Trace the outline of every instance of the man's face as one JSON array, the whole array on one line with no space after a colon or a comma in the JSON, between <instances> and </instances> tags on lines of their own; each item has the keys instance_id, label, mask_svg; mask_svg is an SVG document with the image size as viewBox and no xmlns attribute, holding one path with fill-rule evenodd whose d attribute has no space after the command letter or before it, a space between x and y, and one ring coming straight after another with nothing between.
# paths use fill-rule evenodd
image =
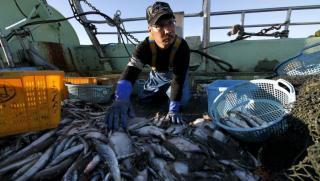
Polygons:
<instances>
[{"instance_id":1,"label":"man's face","mask_svg":"<svg viewBox=\"0 0 320 181\"><path fill-rule=\"evenodd\" d=\"M154 25L148 27L148 32L149 30L150 34L154 39L156 43L161 49L165 49L167 48L174 42L175 38L175 20L171 18L169 19L163 19L158 22Z\"/></svg>"}]
</instances>

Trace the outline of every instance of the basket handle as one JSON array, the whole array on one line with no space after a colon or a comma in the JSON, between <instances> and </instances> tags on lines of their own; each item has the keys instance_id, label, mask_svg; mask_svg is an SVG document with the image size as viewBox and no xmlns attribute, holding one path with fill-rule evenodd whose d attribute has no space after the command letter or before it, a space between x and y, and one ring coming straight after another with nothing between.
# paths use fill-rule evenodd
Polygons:
<instances>
[{"instance_id":1,"label":"basket handle","mask_svg":"<svg viewBox=\"0 0 320 181\"><path fill-rule=\"evenodd\" d=\"M304 51L308 49L312 48L316 46L319 46L320 44L320 42L316 42L318 43L315 43L311 45L305 47L301 50L300 54L304 54Z\"/></svg>"},{"instance_id":2,"label":"basket handle","mask_svg":"<svg viewBox=\"0 0 320 181\"><path fill-rule=\"evenodd\" d=\"M284 89L289 92L290 95L289 98L288 102L291 103L295 102L296 100L295 90L292 84L287 81L283 79L278 79L277 82L278 86L282 87ZM284 87L285 85L285 89Z\"/></svg>"}]
</instances>

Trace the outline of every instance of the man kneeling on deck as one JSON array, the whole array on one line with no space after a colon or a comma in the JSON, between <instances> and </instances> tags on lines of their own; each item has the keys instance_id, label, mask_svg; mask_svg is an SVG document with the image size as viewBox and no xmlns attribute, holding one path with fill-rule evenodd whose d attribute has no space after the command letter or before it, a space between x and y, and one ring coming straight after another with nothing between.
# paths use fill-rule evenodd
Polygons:
<instances>
[{"instance_id":1,"label":"man kneeling on deck","mask_svg":"<svg viewBox=\"0 0 320 181\"><path fill-rule=\"evenodd\" d=\"M181 106L185 106L189 100L190 96L188 80L188 75L190 54L190 50L185 40L177 36L175 30L175 18L173 12L168 4L164 2L155 2L153 5L148 7L146 14L148 25L149 37L146 37L144 41L140 43L134 51L132 57L117 84L117 87L115 95L115 101L107 111L105 119L109 129L118 129L120 124L124 128L126 128L127 122L127 116L134 117L134 113L130 101L130 93L131 95L133 85L138 77L139 74L145 65L149 65L152 69L146 82L144 88L142 95L138 98L142 101L146 102L151 101L155 101L158 96L166 94L170 98L168 113L161 121L176 123L182 123L183 119L180 110Z\"/></svg>"}]
</instances>

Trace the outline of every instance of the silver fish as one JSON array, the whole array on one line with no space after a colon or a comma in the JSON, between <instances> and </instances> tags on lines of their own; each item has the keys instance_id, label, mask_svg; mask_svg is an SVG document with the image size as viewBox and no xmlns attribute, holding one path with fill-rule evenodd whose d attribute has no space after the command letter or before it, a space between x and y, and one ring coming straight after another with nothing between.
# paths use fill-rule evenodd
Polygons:
<instances>
[{"instance_id":1,"label":"silver fish","mask_svg":"<svg viewBox=\"0 0 320 181\"><path fill-rule=\"evenodd\" d=\"M196 139L200 139L200 140L204 141L206 140L208 135L209 135L211 134L206 131L206 130L199 127L195 127L192 131L192 136L196 138Z\"/></svg>"},{"instance_id":2,"label":"silver fish","mask_svg":"<svg viewBox=\"0 0 320 181\"><path fill-rule=\"evenodd\" d=\"M248 125L246 120L237 113L239 112L229 112L229 116L228 119L233 123L240 127L245 128L250 128L250 126Z\"/></svg>"},{"instance_id":3,"label":"silver fish","mask_svg":"<svg viewBox=\"0 0 320 181\"><path fill-rule=\"evenodd\" d=\"M227 119L223 119L223 122L221 122L228 126L232 128L239 128L239 126L232 122Z\"/></svg>"},{"instance_id":4,"label":"silver fish","mask_svg":"<svg viewBox=\"0 0 320 181\"><path fill-rule=\"evenodd\" d=\"M166 165L167 167L167 162L159 158L151 158L150 163L151 163L151 167L160 175L163 180L167 181L178 180L167 170Z\"/></svg>"},{"instance_id":5,"label":"silver fish","mask_svg":"<svg viewBox=\"0 0 320 181\"><path fill-rule=\"evenodd\" d=\"M65 138L59 142L55 148L53 155L51 159L53 159L57 157L63 150L66 144L70 138Z\"/></svg>"},{"instance_id":6,"label":"silver fish","mask_svg":"<svg viewBox=\"0 0 320 181\"><path fill-rule=\"evenodd\" d=\"M38 159L41 155L41 153L37 153L33 154L26 158L20 161L19 161L7 166L0 169L0 175L2 175L12 170L14 170L21 167L22 166L29 163L30 162L31 162L36 159Z\"/></svg>"},{"instance_id":7,"label":"silver fish","mask_svg":"<svg viewBox=\"0 0 320 181\"><path fill-rule=\"evenodd\" d=\"M133 180L136 181L144 181L148 180L148 171L149 170L145 169L143 170L139 172L138 172L137 176L135 176Z\"/></svg>"},{"instance_id":8,"label":"silver fish","mask_svg":"<svg viewBox=\"0 0 320 181\"><path fill-rule=\"evenodd\" d=\"M197 144L195 144L183 137L175 137L173 138L167 140L167 141L172 144L174 145L180 150L184 152L196 152L201 153L202 151Z\"/></svg>"},{"instance_id":9,"label":"silver fish","mask_svg":"<svg viewBox=\"0 0 320 181\"><path fill-rule=\"evenodd\" d=\"M79 152L83 150L84 147L83 144L79 144L79 145L72 147L64 151L57 156L49 165L52 166L59 163L68 157Z\"/></svg>"},{"instance_id":10,"label":"silver fish","mask_svg":"<svg viewBox=\"0 0 320 181\"><path fill-rule=\"evenodd\" d=\"M238 170L234 170L233 174L234 173L239 179L239 180L244 181L258 181L259 179L258 177L254 175L250 172L248 171Z\"/></svg>"},{"instance_id":11,"label":"silver fish","mask_svg":"<svg viewBox=\"0 0 320 181\"><path fill-rule=\"evenodd\" d=\"M132 131L132 132L141 136L155 136L161 138L163 140L164 140L166 139L165 134L165 130L162 129L155 126L147 126L140 128Z\"/></svg>"},{"instance_id":12,"label":"silver fish","mask_svg":"<svg viewBox=\"0 0 320 181\"><path fill-rule=\"evenodd\" d=\"M48 178L55 178L62 173L67 170L70 165L72 165L72 162L75 160L76 156L77 155L72 155L58 164L57 164L54 166L40 170L32 177L32 180L46 180ZM13 180L15 180L14 178Z\"/></svg>"},{"instance_id":13,"label":"silver fish","mask_svg":"<svg viewBox=\"0 0 320 181\"><path fill-rule=\"evenodd\" d=\"M151 123L150 120L147 119L143 117L134 117L136 118L129 119L127 129L129 130L133 130L141 128L150 124Z\"/></svg>"},{"instance_id":14,"label":"silver fish","mask_svg":"<svg viewBox=\"0 0 320 181\"><path fill-rule=\"evenodd\" d=\"M29 179L34 175L46 165L49 159L52 155L54 147L52 146L46 150L44 154L42 154L38 161L27 171L21 176L16 179L16 181L25 181Z\"/></svg>"},{"instance_id":15,"label":"silver fish","mask_svg":"<svg viewBox=\"0 0 320 181\"><path fill-rule=\"evenodd\" d=\"M63 151L64 151L70 148L72 144L73 142L74 144L74 141L78 138L76 136L72 136L66 143L63 149Z\"/></svg>"},{"instance_id":16,"label":"silver fish","mask_svg":"<svg viewBox=\"0 0 320 181\"><path fill-rule=\"evenodd\" d=\"M118 158L124 157L124 156L132 154L134 152L133 148L133 144L131 140L127 134L123 132L117 131L115 132L113 132L109 138L109 145L114 151ZM132 167L131 163L129 158L127 158L122 161L126 168L126 169L130 170Z\"/></svg>"},{"instance_id":17,"label":"silver fish","mask_svg":"<svg viewBox=\"0 0 320 181\"><path fill-rule=\"evenodd\" d=\"M34 163L38 160L34 160L26 164L15 172L11 177L11 180L15 180L29 169L30 169L33 164L34 166Z\"/></svg>"},{"instance_id":18,"label":"silver fish","mask_svg":"<svg viewBox=\"0 0 320 181\"><path fill-rule=\"evenodd\" d=\"M56 130L52 130L44 134L36 140L26 147L2 161L1 160L0 167L0 168L5 166L15 161L25 157L33 153L35 153L42 149L47 147L47 146L52 144L55 140L56 139L55 136Z\"/></svg>"},{"instance_id":19,"label":"silver fish","mask_svg":"<svg viewBox=\"0 0 320 181\"><path fill-rule=\"evenodd\" d=\"M250 127L258 127L264 124L265 121L264 121L260 118L251 114L246 111L235 111L236 114L240 117L246 121L248 121L246 122L252 126Z\"/></svg>"},{"instance_id":20,"label":"silver fish","mask_svg":"<svg viewBox=\"0 0 320 181\"><path fill-rule=\"evenodd\" d=\"M98 140L94 139L93 142L97 151L100 155L107 163L109 169L112 177L114 180L115 181L121 181L120 169L119 166L118 161L114 152L110 147L110 146Z\"/></svg>"},{"instance_id":21,"label":"silver fish","mask_svg":"<svg viewBox=\"0 0 320 181\"><path fill-rule=\"evenodd\" d=\"M183 133L183 132L187 127L188 126L184 124L180 125L182 124L173 124L168 128L166 129L166 133L172 135L179 135Z\"/></svg>"},{"instance_id":22,"label":"silver fish","mask_svg":"<svg viewBox=\"0 0 320 181\"><path fill-rule=\"evenodd\" d=\"M89 162L84 170L84 173L87 174L91 173L101 161L101 157L99 155L95 155L90 162Z\"/></svg>"},{"instance_id":23,"label":"silver fish","mask_svg":"<svg viewBox=\"0 0 320 181\"><path fill-rule=\"evenodd\" d=\"M214 130L213 135L212 133L212 137L224 143L226 143L228 140L227 136L222 132L219 130Z\"/></svg>"},{"instance_id":24,"label":"silver fish","mask_svg":"<svg viewBox=\"0 0 320 181\"><path fill-rule=\"evenodd\" d=\"M179 174L180 175L187 175L189 172L189 167L187 163L181 161L177 161L173 163L173 165L175 172Z\"/></svg>"},{"instance_id":25,"label":"silver fish","mask_svg":"<svg viewBox=\"0 0 320 181\"><path fill-rule=\"evenodd\" d=\"M156 154L163 157L164 158L171 159L169 160L174 160L175 158L166 148L158 144L151 143L151 145L150 143L151 147Z\"/></svg>"},{"instance_id":26,"label":"silver fish","mask_svg":"<svg viewBox=\"0 0 320 181\"><path fill-rule=\"evenodd\" d=\"M108 141L107 137L103 134L99 132L90 132L86 134L85 137L87 139L97 139L106 143L108 142Z\"/></svg>"}]
</instances>

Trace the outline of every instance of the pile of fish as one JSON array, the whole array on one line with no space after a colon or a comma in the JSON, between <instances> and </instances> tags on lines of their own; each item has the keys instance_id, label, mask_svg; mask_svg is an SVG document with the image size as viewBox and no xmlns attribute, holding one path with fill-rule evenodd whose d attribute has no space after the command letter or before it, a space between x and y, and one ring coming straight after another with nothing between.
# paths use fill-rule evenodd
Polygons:
<instances>
[{"instance_id":1,"label":"pile of fish","mask_svg":"<svg viewBox=\"0 0 320 181\"><path fill-rule=\"evenodd\" d=\"M261 165L259 161L247 151L241 148L238 142L223 131L213 125L210 120L199 118L182 125L163 124L159 125L155 122L156 117L152 118L137 117L129 121L127 130L109 131L104 123L104 115L107 107L94 104L88 104L72 99L63 101L62 119L58 127L49 131L29 133L0 140L0 172L1 180L13 180L17 181L36 180L112 180L116 181L125 180L210 180L253 181L261 179L256 172Z\"/></svg>"}]
</instances>

